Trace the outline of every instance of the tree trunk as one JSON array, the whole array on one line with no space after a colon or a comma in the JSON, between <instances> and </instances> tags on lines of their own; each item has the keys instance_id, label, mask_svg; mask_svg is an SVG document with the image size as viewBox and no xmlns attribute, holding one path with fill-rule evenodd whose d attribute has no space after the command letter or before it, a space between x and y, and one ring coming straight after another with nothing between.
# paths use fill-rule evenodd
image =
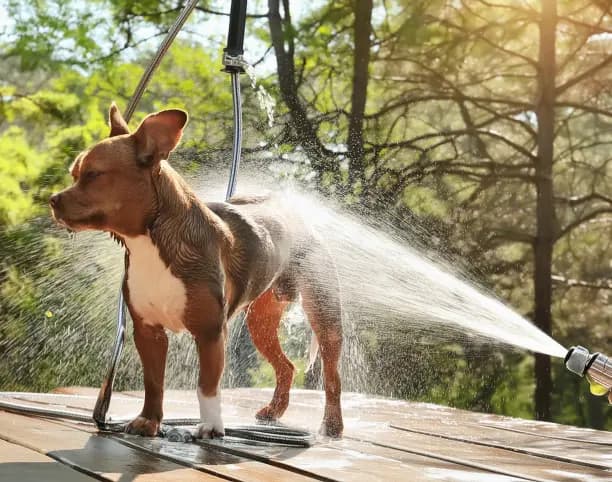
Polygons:
<instances>
[{"instance_id":1,"label":"tree trunk","mask_svg":"<svg viewBox=\"0 0 612 482\"><path fill-rule=\"evenodd\" d=\"M355 14L353 33L354 42L351 111L349 121L347 141L349 164L349 179L352 185L357 179L363 179L365 165L364 163L363 126L369 75L368 71L370 56L371 21L373 4L372 0L355 0L354 4Z\"/></svg>"},{"instance_id":2,"label":"tree trunk","mask_svg":"<svg viewBox=\"0 0 612 482\"><path fill-rule=\"evenodd\" d=\"M279 0L269 0L269 28L276 59L279 85L281 96L289 111L292 129L299 143L307 154L314 168L320 173L324 170L334 168L329 163L330 159L318 137L315 127L308 117L306 109L300 101L295 76L293 34L288 0L283 0L284 18L280 15Z\"/></svg>"},{"instance_id":3,"label":"tree trunk","mask_svg":"<svg viewBox=\"0 0 612 482\"><path fill-rule=\"evenodd\" d=\"M539 98L537 100L536 114L538 123L536 178L537 199L536 204L536 238L534 246L534 291L535 295L534 316L535 324L547 334L551 335L552 321L551 313L552 295L552 256L555 237L555 211L552 174L554 153L556 51L555 47L557 18L556 0L542 0L541 16L539 26L540 35L538 69ZM551 420L551 399L552 385L550 356L535 354L535 415L538 420Z\"/></svg>"}]
</instances>

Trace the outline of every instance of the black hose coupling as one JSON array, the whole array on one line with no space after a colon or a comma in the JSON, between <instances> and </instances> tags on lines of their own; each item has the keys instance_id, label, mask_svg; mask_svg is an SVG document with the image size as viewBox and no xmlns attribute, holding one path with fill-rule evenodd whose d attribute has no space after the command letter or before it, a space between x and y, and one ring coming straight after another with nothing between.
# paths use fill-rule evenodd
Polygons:
<instances>
[{"instance_id":1,"label":"black hose coupling","mask_svg":"<svg viewBox=\"0 0 612 482\"><path fill-rule=\"evenodd\" d=\"M244 73L244 68L243 49L245 29L246 18L247 0L232 0L230 14L229 27L227 39L227 44L224 50L223 59L224 71L230 73Z\"/></svg>"}]
</instances>

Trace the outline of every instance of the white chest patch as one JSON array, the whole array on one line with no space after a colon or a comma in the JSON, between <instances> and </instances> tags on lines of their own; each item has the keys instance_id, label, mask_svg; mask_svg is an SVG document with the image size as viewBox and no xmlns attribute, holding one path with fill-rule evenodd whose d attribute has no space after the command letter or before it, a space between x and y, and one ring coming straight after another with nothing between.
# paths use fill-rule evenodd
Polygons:
<instances>
[{"instance_id":1,"label":"white chest patch","mask_svg":"<svg viewBox=\"0 0 612 482\"><path fill-rule=\"evenodd\" d=\"M161 325L175 332L182 331L184 327L183 318L187 300L186 289L183 282L172 274L170 269L161 259L158 248L154 245L149 236L139 236L125 239L126 246L129 251L129 264L127 276L127 281L131 306L146 324Z\"/></svg>"}]
</instances>

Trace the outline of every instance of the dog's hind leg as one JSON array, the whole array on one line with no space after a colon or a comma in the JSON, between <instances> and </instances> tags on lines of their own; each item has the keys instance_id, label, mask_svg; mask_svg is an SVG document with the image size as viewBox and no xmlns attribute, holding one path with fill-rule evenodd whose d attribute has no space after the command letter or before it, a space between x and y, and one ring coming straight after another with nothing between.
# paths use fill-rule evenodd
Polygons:
<instances>
[{"instance_id":1,"label":"dog's hind leg","mask_svg":"<svg viewBox=\"0 0 612 482\"><path fill-rule=\"evenodd\" d=\"M341 408L341 381L338 369L342 345L342 324L340 290L335 265L329 252L321 245L317 245L301 262L299 289L302 296L302 305L317 338L322 360L326 401L323 421L320 430L321 434L332 437L341 437L343 429L343 422Z\"/></svg>"},{"instance_id":2,"label":"dog's hind leg","mask_svg":"<svg viewBox=\"0 0 612 482\"><path fill-rule=\"evenodd\" d=\"M274 368L276 377L276 387L271 402L256 413L256 418L263 420L276 420L282 416L289 404L289 392L293 379L295 368L283 351L278 336L278 328L284 311L288 303L287 301L279 301L273 291L269 289L252 302L248 308L246 320L254 345Z\"/></svg>"}]
</instances>

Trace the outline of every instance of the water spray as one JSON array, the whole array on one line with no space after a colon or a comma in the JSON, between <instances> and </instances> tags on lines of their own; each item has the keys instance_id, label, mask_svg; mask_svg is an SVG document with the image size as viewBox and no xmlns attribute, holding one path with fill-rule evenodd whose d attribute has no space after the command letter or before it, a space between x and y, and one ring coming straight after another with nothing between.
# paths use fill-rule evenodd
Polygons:
<instances>
[{"instance_id":1,"label":"water spray","mask_svg":"<svg viewBox=\"0 0 612 482\"><path fill-rule=\"evenodd\" d=\"M580 345L570 348L565 357L565 364L568 370L581 376L586 378L590 385L590 390L593 395L600 396L608 394L609 401L612 403L612 359L600 353L596 353L590 354L588 350Z\"/></svg>"}]
</instances>

